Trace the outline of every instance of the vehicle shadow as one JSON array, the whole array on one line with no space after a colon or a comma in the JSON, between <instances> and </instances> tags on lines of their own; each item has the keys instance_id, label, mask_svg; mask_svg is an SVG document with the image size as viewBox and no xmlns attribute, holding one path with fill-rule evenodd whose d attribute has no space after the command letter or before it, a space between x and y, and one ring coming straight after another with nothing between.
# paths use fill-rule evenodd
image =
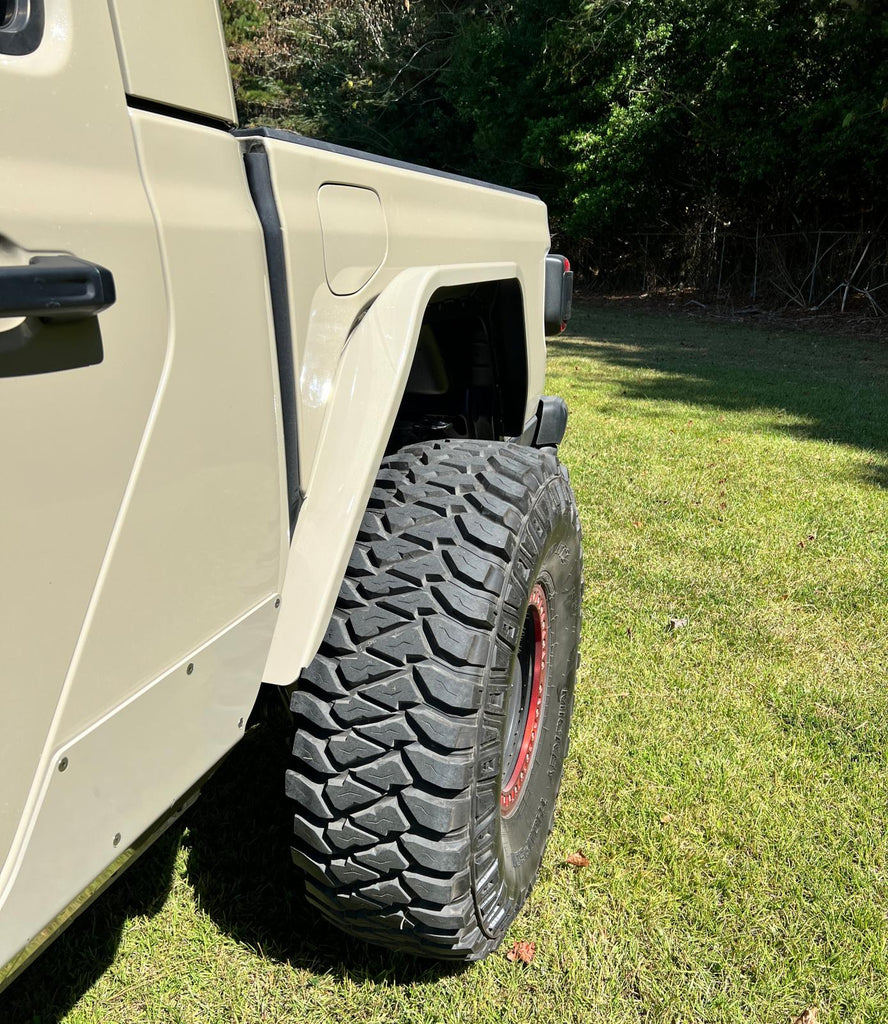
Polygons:
<instances>
[{"instance_id":1,"label":"vehicle shadow","mask_svg":"<svg viewBox=\"0 0 888 1024\"><path fill-rule=\"evenodd\" d=\"M363 981L384 979L386 983L405 984L439 979L465 970L468 965L439 963L380 949L344 935L325 920L306 899L301 878L292 863L288 846L293 809L282 791L290 744L289 721L264 723L245 738L218 771L191 812L183 845L187 851L186 873L201 908L220 929L261 956L301 969Z\"/></svg>"},{"instance_id":2,"label":"vehicle shadow","mask_svg":"<svg viewBox=\"0 0 888 1024\"><path fill-rule=\"evenodd\" d=\"M888 345L872 338L833 337L684 319L579 307L572 321L570 334L548 344L551 355L588 360L638 371L630 381L621 380L622 395L639 400L685 403L733 411L759 410L772 416L774 430L798 437L850 445L873 455L861 463L858 479L881 488L888 484ZM583 389L584 373L572 377L571 385Z\"/></svg>"},{"instance_id":3,"label":"vehicle shadow","mask_svg":"<svg viewBox=\"0 0 888 1024\"><path fill-rule=\"evenodd\" d=\"M135 917L151 917L161 910L171 890L176 858L184 827L181 821L175 824L61 934L0 996L0 1023L5 1024L57 1024L111 965L115 957L127 922Z\"/></svg>"},{"instance_id":4,"label":"vehicle shadow","mask_svg":"<svg viewBox=\"0 0 888 1024\"><path fill-rule=\"evenodd\" d=\"M127 922L138 916L152 916L161 910L172 888L179 849L185 850L185 872L199 906L221 930L260 956L316 973L399 984L431 981L466 970L467 965L438 963L379 949L345 936L331 925L306 901L301 878L290 859L288 822L292 820L292 808L283 794L289 744L288 721L274 716L251 731L210 779L196 804L97 900L90 906L0 995L1 1024L58 1024L113 963Z\"/></svg>"}]
</instances>

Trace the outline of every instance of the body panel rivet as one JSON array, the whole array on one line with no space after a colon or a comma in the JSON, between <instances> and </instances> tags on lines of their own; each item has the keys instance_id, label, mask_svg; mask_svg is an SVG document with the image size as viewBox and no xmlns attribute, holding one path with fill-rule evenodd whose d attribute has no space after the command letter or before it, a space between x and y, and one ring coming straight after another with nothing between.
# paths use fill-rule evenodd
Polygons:
<instances>
[{"instance_id":1,"label":"body panel rivet","mask_svg":"<svg viewBox=\"0 0 888 1024\"><path fill-rule=\"evenodd\" d=\"M121 835L119 832L114 835L113 840L113 846L116 847L120 844L121 840Z\"/></svg>"},{"instance_id":2,"label":"body panel rivet","mask_svg":"<svg viewBox=\"0 0 888 1024\"><path fill-rule=\"evenodd\" d=\"M187 674L189 675L193 673L194 669L194 664L192 663L187 664L186 673Z\"/></svg>"},{"instance_id":3,"label":"body panel rivet","mask_svg":"<svg viewBox=\"0 0 888 1024\"><path fill-rule=\"evenodd\" d=\"M67 769L69 762L67 756L64 756L58 763L58 771L63 772Z\"/></svg>"}]
</instances>

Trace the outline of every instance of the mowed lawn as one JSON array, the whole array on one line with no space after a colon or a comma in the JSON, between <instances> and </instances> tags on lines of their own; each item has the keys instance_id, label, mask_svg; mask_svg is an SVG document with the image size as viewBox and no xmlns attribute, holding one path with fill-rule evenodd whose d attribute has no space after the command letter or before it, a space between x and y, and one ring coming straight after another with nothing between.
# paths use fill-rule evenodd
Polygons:
<instances>
[{"instance_id":1,"label":"mowed lawn","mask_svg":"<svg viewBox=\"0 0 888 1024\"><path fill-rule=\"evenodd\" d=\"M285 750L272 729L256 732L233 754L187 817L0 998L1 1024L115 1022L498 1022L762 1022L788 1024L812 1006L819 1022L888 1021L888 838L886 834L888 487L888 347L876 341L837 339L578 307L568 336L552 344L549 389L568 398L572 416L563 450L582 511L586 562L585 621L573 737L556 826L539 882L501 951L480 964L453 969L375 951L339 936L305 904L289 870L280 781ZM504 951L517 939L537 944L531 964L511 963ZM575 869L564 860L578 851L591 863Z\"/></svg>"}]
</instances>

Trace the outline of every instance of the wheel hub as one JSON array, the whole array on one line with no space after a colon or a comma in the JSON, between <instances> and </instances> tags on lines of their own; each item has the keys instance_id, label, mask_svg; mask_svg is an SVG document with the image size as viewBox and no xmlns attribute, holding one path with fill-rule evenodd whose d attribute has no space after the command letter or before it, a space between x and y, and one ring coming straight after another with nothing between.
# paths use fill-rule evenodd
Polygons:
<instances>
[{"instance_id":1,"label":"wheel hub","mask_svg":"<svg viewBox=\"0 0 888 1024\"><path fill-rule=\"evenodd\" d=\"M542 585L537 583L532 590L516 657L507 709L507 721L503 763L503 783L500 800L503 817L514 812L530 770L539 734L548 661L548 603Z\"/></svg>"}]
</instances>

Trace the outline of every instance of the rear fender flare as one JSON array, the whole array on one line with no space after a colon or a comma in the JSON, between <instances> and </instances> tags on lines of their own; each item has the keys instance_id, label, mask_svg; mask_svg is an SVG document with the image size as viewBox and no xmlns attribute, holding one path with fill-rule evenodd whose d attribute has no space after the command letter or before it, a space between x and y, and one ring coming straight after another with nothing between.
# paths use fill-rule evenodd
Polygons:
<instances>
[{"instance_id":1,"label":"rear fender flare","mask_svg":"<svg viewBox=\"0 0 888 1024\"><path fill-rule=\"evenodd\" d=\"M440 288L510 279L522 279L515 262L410 268L399 273L377 297L347 339L335 377L329 410L317 450L316 469L293 533L281 595L281 605L263 677L268 684L291 685L313 657L322 641L377 472L407 383L425 310L433 294Z\"/></svg>"}]
</instances>

